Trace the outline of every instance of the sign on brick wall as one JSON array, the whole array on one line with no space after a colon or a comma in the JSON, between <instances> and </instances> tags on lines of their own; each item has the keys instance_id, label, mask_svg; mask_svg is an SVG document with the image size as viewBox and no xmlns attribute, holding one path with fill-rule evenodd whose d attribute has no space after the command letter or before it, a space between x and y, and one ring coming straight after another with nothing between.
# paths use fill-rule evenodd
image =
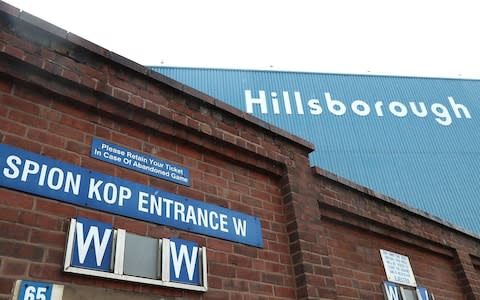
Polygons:
<instances>
[{"instance_id":1,"label":"sign on brick wall","mask_svg":"<svg viewBox=\"0 0 480 300\"><path fill-rule=\"evenodd\" d=\"M65 257L64 271L74 273L120 280L201 291L207 291L207 266L206 249L191 241L176 238L168 239L158 239L131 234L122 229L114 229L111 224L96 221L85 218L71 219Z\"/></svg>"},{"instance_id":2,"label":"sign on brick wall","mask_svg":"<svg viewBox=\"0 0 480 300\"><path fill-rule=\"evenodd\" d=\"M258 247L263 247L263 241L260 220L256 217L215 205L159 190L151 187L115 177L95 172L4 144L0 144L0 186L6 187L73 204L163 225L171 226L176 228Z\"/></svg>"},{"instance_id":3,"label":"sign on brick wall","mask_svg":"<svg viewBox=\"0 0 480 300\"><path fill-rule=\"evenodd\" d=\"M27 280L16 280L14 288L14 294L12 298L14 300L63 300L63 294L64 286L47 282L42 282Z\"/></svg>"},{"instance_id":4,"label":"sign on brick wall","mask_svg":"<svg viewBox=\"0 0 480 300\"><path fill-rule=\"evenodd\" d=\"M97 138L93 138L91 149L91 157L119 166L133 170L142 173L187 186L190 186L190 177L188 169L178 165L126 148Z\"/></svg>"},{"instance_id":5,"label":"sign on brick wall","mask_svg":"<svg viewBox=\"0 0 480 300\"><path fill-rule=\"evenodd\" d=\"M381 249L380 251L385 270L387 277L387 279L391 282L402 284L410 286L416 286L416 281L410 264L409 257L396 253Z\"/></svg>"}]
</instances>

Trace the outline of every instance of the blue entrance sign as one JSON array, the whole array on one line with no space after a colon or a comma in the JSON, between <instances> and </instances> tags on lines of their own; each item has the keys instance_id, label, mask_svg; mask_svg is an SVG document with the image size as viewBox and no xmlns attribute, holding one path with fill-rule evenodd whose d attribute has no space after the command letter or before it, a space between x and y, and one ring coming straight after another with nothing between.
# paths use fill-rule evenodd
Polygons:
<instances>
[{"instance_id":1,"label":"blue entrance sign","mask_svg":"<svg viewBox=\"0 0 480 300\"><path fill-rule=\"evenodd\" d=\"M190 186L190 179L189 170L181 166L170 163L142 153L127 149L127 148L96 138L92 138L91 157L110 163L136 171L187 186Z\"/></svg>"},{"instance_id":2,"label":"blue entrance sign","mask_svg":"<svg viewBox=\"0 0 480 300\"><path fill-rule=\"evenodd\" d=\"M256 217L232 210L156 189L129 181L99 173L0 143L0 186L6 187L61 201L154 223L173 227L188 231L263 248L263 243L260 220Z\"/></svg>"},{"instance_id":3,"label":"blue entrance sign","mask_svg":"<svg viewBox=\"0 0 480 300\"><path fill-rule=\"evenodd\" d=\"M74 242L72 262L72 266L104 271L108 271L112 268L110 267L112 253L113 237L112 225L105 223L82 218L78 218L76 224L76 232Z\"/></svg>"}]
</instances>

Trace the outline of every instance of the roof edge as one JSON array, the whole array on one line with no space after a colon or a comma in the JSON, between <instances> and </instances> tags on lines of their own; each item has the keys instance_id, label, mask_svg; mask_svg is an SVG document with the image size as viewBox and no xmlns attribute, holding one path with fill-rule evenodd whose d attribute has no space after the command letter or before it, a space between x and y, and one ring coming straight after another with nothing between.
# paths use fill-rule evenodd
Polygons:
<instances>
[{"instance_id":1,"label":"roof edge","mask_svg":"<svg viewBox=\"0 0 480 300\"><path fill-rule=\"evenodd\" d=\"M177 90L183 93L196 98L223 111L227 112L256 126L269 131L278 136L280 136L286 140L298 145L309 153L313 151L316 147L312 143L265 122L251 115L247 115L240 110L193 88L152 70L150 68L102 47L75 34L67 31L57 26L0 0L0 11L13 17L21 20L31 25L47 32L57 37L105 58L111 61Z\"/></svg>"},{"instance_id":2,"label":"roof edge","mask_svg":"<svg viewBox=\"0 0 480 300\"><path fill-rule=\"evenodd\" d=\"M480 235L473 232L467 230L461 227L446 221L435 216L429 213L415 208L405 203L361 185L342 177L328 171L317 166L314 166L311 168L314 175L321 176L335 182L340 184L350 189L364 194L372 197L381 201L388 203L411 213L427 219L431 221L459 232L468 236L472 237L476 239L480 239Z\"/></svg>"}]
</instances>

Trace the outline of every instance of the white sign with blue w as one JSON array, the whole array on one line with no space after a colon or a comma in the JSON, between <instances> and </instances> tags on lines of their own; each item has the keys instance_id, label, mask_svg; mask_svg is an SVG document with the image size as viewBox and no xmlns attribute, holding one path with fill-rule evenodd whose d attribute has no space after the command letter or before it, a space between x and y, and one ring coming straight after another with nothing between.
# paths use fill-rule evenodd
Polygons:
<instances>
[{"instance_id":1,"label":"white sign with blue w","mask_svg":"<svg viewBox=\"0 0 480 300\"><path fill-rule=\"evenodd\" d=\"M206 248L200 246L194 242L175 238L169 239L155 239L131 234L122 229L115 229L109 224L79 217L71 220L66 250L64 271L73 273L142 283L200 291L207 291L207 269ZM154 247L143 247L147 245L151 245L154 241ZM153 259L145 263L145 257ZM152 265L155 270L151 273Z\"/></svg>"},{"instance_id":2,"label":"white sign with blue w","mask_svg":"<svg viewBox=\"0 0 480 300\"><path fill-rule=\"evenodd\" d=\"M58 297L52 299L53 284L49 283L30 281L25 280L20 282L19 287L18 297L12 299L23 300L47 300L58 299Z\"/></svg>"}]
</instances>

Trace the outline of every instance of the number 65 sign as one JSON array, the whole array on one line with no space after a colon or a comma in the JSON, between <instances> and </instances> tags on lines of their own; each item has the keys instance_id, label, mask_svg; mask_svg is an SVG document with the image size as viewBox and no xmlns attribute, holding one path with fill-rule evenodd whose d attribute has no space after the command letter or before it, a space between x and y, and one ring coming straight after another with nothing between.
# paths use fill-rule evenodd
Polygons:
<instances>
[{"instance_id":1,"label":"number 65 sign","mask_svg":"<svg viewBox=\"0 0 480 300\"><path fill-rule=\"evenodd\" d=\"M60 286L49 283L38 282L30 281L17 281L17 285L16 289L18 297L13 299L22 300L53 300L62 299L63 293L63 286Z\"/></svg>"}]
</instances>

